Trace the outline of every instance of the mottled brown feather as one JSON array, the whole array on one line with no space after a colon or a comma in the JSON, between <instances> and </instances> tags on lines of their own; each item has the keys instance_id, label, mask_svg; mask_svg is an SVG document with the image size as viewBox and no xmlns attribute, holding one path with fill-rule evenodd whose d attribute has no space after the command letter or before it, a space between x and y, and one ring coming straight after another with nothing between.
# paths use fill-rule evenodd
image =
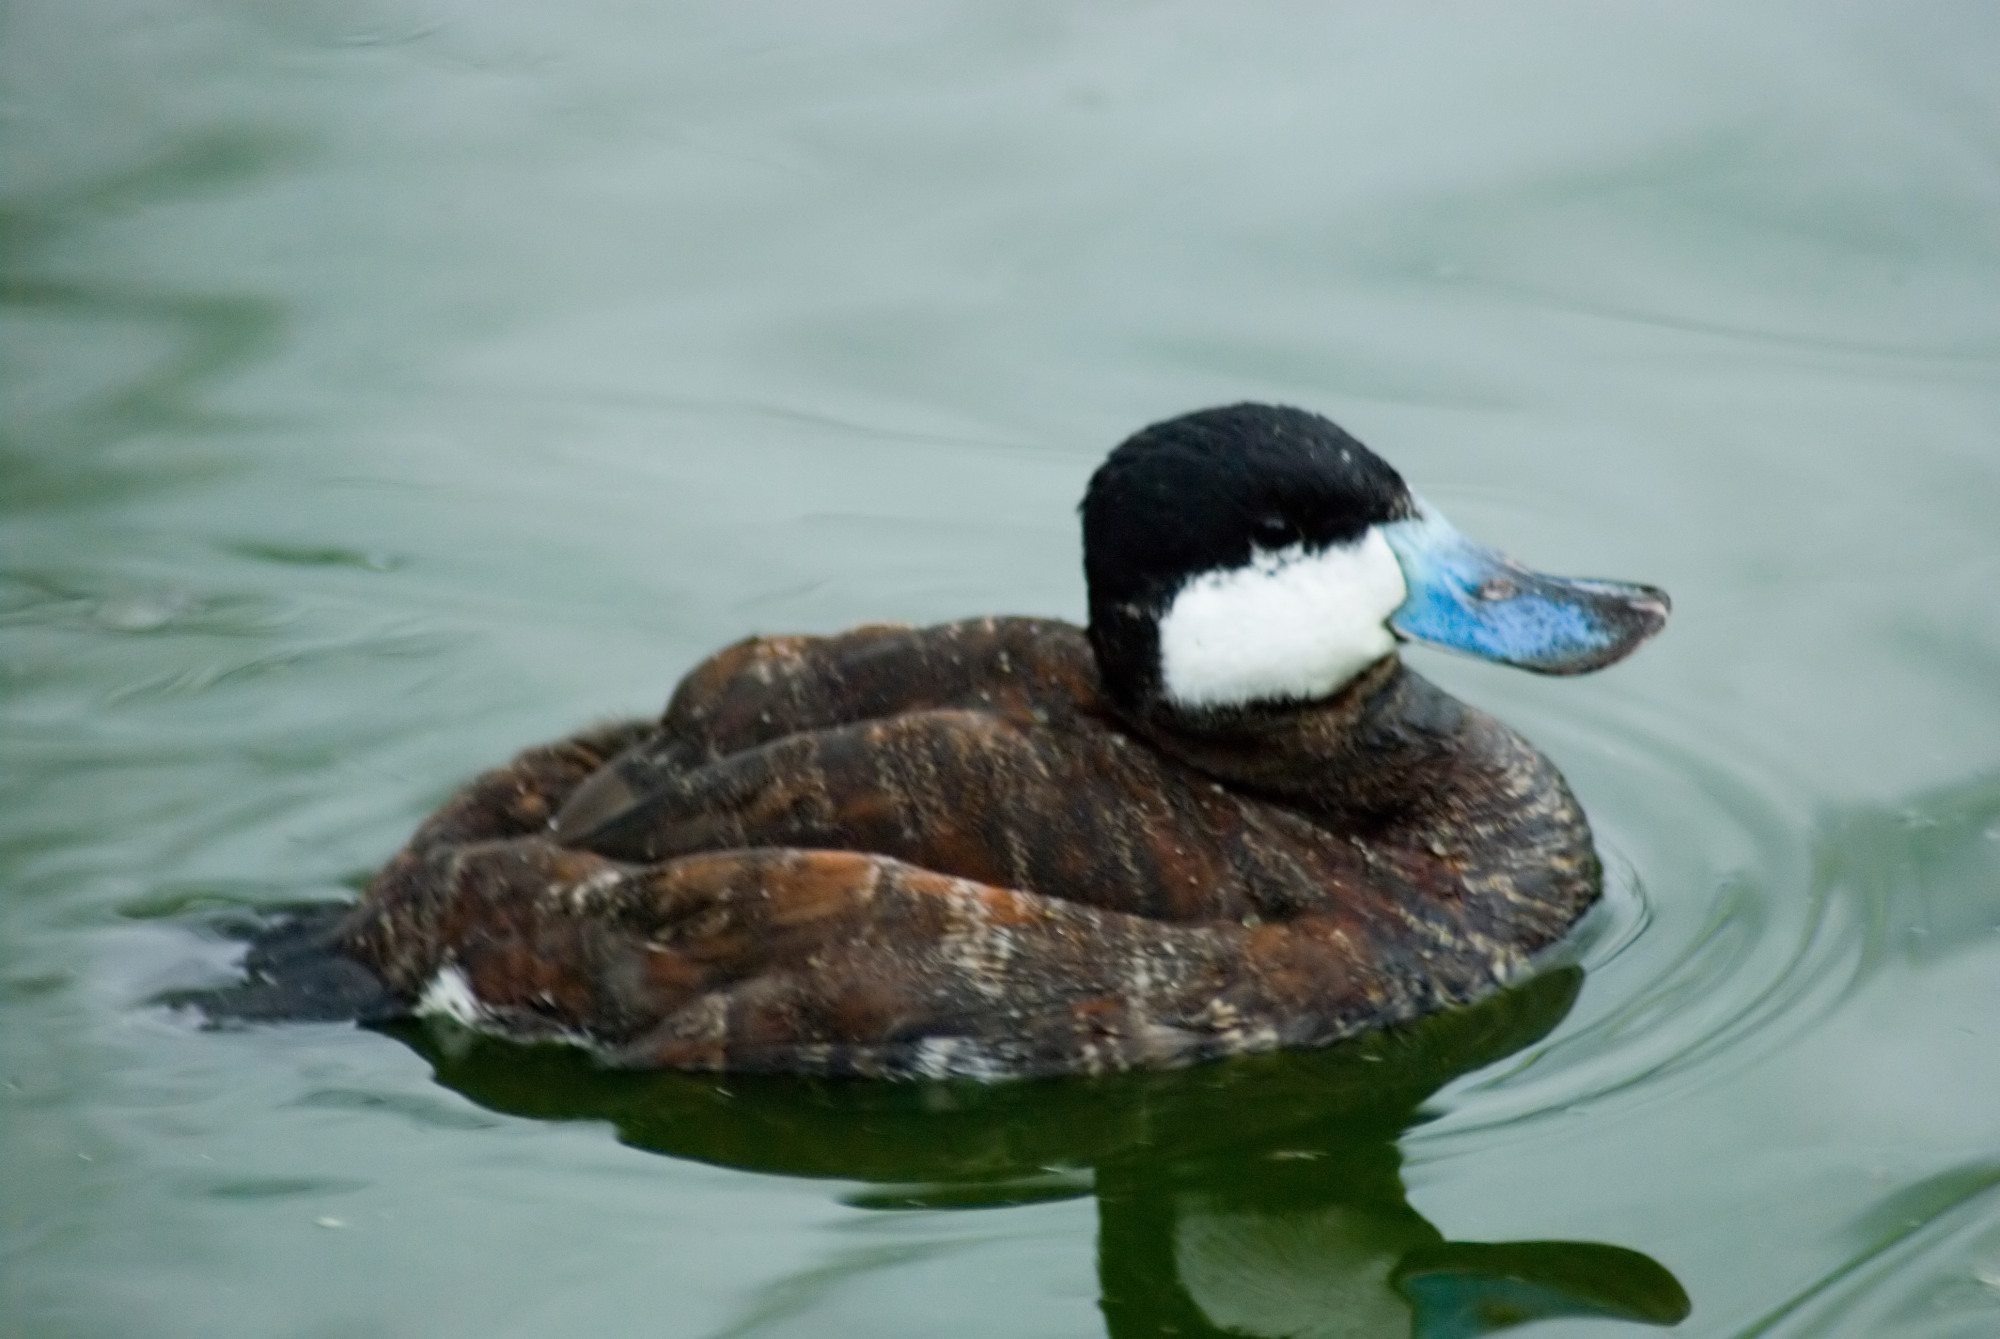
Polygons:
<instances>
[{"instance_id":1,"label":"mottled brown feather","mask_svg":"<svg viewBox=\"0 0 2000 1339\"><path fill-rule=\"evenodd\" d=\"M610 725L531 752L475 781L426 824L374 882L346 928L346 947L413 1000L448 966L463 973L494 1026L516 1034L578 1036L626 1064L874 1075L1025 1075L1169 1065L1280 1046L1316 1045L1482 995L1523 972L1595 899L1600 875L1586 824L1553 766L1505 727L1443 694L1389 657L1329 702L1191 717L1163 711L1127 720L1104 700L1084 633L1053 620L985 619L928 628L870 627L832 638L758 638L728 648L687 675L659 722Z\"/></svg>"}]
</instances>

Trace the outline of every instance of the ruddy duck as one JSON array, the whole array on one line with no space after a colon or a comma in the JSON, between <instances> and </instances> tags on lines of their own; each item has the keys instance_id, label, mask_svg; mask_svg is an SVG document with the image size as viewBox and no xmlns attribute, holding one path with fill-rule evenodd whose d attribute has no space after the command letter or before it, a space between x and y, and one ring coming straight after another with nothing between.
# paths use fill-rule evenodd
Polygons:
<instances>
[{"instance_id":1,"label":"ruddy duck","mask_svg":"<svg viewBox=\"0 0 2000 1339\"><path fill-rule=\"evenodd\" d=\"M1329 420L1297 409L1237 404L1149 426L1114 450L1090 481L1082 509L1090 624L994 617L925 628L874 625L830 637L756 637L723 650L684 678L659 720L608 725L524 754L450 800L309 950L331 948L380 990L371 1012L446 1012L485 1030L583 1040L617 1064L723 1070L984 1078L1161 1067L1274 1048L1316 1046L1478 998L1521 976L1599 897L1600 867L1585 818L1555 767L1518 735L1402 666L1399 640L1428 642L1548 674L1585 673L1619 660L1665 623L1668 598L1649 586L1545 577L1470 542L1410 491L1396 471ZM307 953L274 940L250 960L271 986Z\"/></svg>"}]
</instances>

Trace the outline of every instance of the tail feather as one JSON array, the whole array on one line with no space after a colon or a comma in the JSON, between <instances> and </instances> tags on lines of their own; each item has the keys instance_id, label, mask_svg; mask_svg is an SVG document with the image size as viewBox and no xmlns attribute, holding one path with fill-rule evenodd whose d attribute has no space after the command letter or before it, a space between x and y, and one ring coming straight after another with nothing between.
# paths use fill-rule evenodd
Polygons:
<instances>
[{"instance_id":1,"label":"tail feather","mask_svg":"<svg viewBox=\"0 0 2000 1339\"><path fill-rule=\"evenodd\" d=\"M379 974L342 949L342 930L353 907L343 903L318 903L287 909L252 931L244 963L245 979L229 986L175 992L163 998L162 1003L199 1010L211 1024L270 1022L384 1022L410 1014L410 1002L395 992Z\"/></svg>"}]
</instances>

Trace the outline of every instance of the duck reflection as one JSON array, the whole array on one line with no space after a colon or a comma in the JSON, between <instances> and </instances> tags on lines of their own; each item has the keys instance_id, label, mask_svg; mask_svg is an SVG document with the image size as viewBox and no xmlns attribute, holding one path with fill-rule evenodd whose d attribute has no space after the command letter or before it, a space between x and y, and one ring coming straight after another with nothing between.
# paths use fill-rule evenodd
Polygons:
<instances>
[{"instance_id":1,"label":"duck reflection","mask_svg":"<svg viewBox=\"0 0 2000 1339\"><path fill-rule=\"evenodd\" d=\"M1147 1336L1333 1336L1464 1339L1540 1318L1593 1316L1669 1325L1688 1315L1688 1298L1670 1273L1645 1255L1610 1245L1559 1241L1482 1244L1449 1241L1407 1203L1397 1142L1425 1099L1451 1078L1501 1058L1547 1034L1570 1008L1582 973L1564 968L1476 1006L1323 1052L1260 1057L1175 1072L1001 1085L861 1083L604 1071L570 1048L522 1046L419 1023L393 1028L433 1063L439 1081L494 1111L540 1118L609 1120L627 1144L742 1170L863 1182L848 1202L873 1209L988 1208L1094 1194L1098 1202L1101 1303L1113 1339Z\"/></svg>"}]
</instances>

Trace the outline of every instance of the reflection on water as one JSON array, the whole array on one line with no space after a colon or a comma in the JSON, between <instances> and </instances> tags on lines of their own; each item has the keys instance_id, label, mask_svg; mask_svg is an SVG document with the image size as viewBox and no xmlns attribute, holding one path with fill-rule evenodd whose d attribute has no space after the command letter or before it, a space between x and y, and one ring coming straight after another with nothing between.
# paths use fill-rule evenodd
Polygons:
<instances>
[{"instance_id":1,"label":"reflection on water","mask_svg":"<svg viewBox=\"0 0 2000 1339\"><path fill-rule=\"evenodd\" d=\"M600 1071L572 1049L519 1046L427 1023L397 1029L432 1061L439 1081L494 1110L546 1119L611 1121L623 1141L658 1152L753 1171L863 1182L847 1202L880 1210L993 1208L1094 1194L1099 1209L1098 1266L1103 1310L1112 1336L1227 1335L1465 1339L1536 1319L1589 1315L1671 1325L1688 1315L1688 1299L1670 1273L1643 1254L1613 1246L1559 1240L1490 1244L1451 1242L1407 1204L1396 1142L1427 1097L1451 1079L1544 1037L1572 1006L1582 975L1572 968L1550 972L1509 995L1325 1053L1258 1058L1169 1073L1005 1085L884 1085Z\"/></svg>"}]
</instances>

